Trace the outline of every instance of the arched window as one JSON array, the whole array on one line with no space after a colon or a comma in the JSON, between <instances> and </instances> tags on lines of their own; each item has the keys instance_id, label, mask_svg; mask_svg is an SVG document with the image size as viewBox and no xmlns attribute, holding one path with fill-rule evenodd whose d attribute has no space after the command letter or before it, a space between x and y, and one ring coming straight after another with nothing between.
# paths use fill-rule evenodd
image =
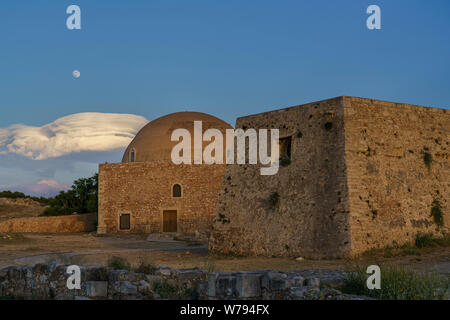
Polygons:
<instances>
[{"instance_id":1,"label":"arched window","mask_svg":"<svg viewBox=\"0 0 450 320\"><path fill-rule=\"evenodd\" d=\"M173 187L173 197L181 197L181 186L179 184L175 184Z\"/></svg>"},{"instance_id":2,"label":"arched window","mask_svg":"<svg viewBox=\"0 0 450 320\"><path fill-rule=\"evenodd\" d=\"M130 162L135 162L135 155L136 153L134 147L132 150L131 148L130 155Z\"/></svg>"}]
</instances>

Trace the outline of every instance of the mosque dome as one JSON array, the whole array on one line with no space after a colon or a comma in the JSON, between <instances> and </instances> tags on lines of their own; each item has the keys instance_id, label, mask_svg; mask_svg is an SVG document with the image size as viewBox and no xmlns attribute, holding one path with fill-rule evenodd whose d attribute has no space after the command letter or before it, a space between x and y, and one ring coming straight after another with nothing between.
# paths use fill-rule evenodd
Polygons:
<instances>
[{"instance_id":1,"label":"mosque dome","mask_svg":"<svg viewBox=\"0 0 450 320\"><path fill-rule=\"evenodd\" d=\"M150 122L141 129L129 145L126 150L123 156L122 162L146 162L158 160L171 160L171 156L172 148L180 142L178 141L171 141L172 132L176 129L186 129L190 132L192 145L194 138L194 121L202 121L202 131L209 129L219 129L224 135L226 129L233 129L229 124L218 118L208 114L197 112L177 112L161 117ZM211 142L203 142L203 148ZM225 137L223 142L225 146ZM192 154L191 159L194 159Z\"/></svg>"}]
</instances>

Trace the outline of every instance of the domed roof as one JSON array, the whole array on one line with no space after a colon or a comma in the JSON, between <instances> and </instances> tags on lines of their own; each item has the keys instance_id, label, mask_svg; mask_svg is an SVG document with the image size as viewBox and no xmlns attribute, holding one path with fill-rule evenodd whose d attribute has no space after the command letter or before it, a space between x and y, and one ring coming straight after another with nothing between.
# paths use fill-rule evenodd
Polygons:
<instances>
[{"instance_id":1,"label":"domed roof","mask_svg":"<svg viewBox=\"0 0 450 320\"><path fill-rule=\"evenodd\" d=\"M159 160L171 160L171 156L172 148L180 142L178 141L171 141L172 132L176 129L186 129L190 132L192 145L194 138L194 121L202 121L202 131L212 128L220 130L224 135L226 129L233 129L229 124L211 115L198 112L177 112L161 117L150 122L140 130L127 148L123 156L122 162L130 162L131 158L131 151L134 150L134 162L145 162ZM203 148L211 142L203 142ZM190 158L193 159L193 153ZM225 143L225 138L223 142Z\"/></svg>"}]
</instances>

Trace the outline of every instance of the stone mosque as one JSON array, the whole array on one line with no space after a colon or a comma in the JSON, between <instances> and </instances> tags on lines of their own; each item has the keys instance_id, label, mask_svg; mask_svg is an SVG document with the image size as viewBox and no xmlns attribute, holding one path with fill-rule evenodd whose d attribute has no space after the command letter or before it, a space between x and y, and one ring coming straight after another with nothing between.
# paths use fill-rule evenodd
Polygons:
<instances>
[{"instance_id":1,"label":"stone mosque","mask_svg":"<svg viewBox=\"0 0 450 320\"><path fill-rule=\"evenodd\" d=\"M203 131L213 127L223 133L232 126L213 116L196 112L181 112L167 115L150 122L138 133L125 152L121 163L99 165L99 194L98 233L162 233L209 234L209 250L214 253L240 255L285 256L299 256L315 258L338 258L358 255L367 250L411 242L419 232L440 235L450 232L450 110L361 98L343 96L335 98L238 118L235 128L280 129L280 166L278 174L270 176L259 175L261 164L176 165L171 160L171 150L178 142L171 141L171 134L175 129L184 128L193 134L193 122L198 120L203 122ZM204 141L203 148L210 143Z\"/></svg>"}]
</instances>

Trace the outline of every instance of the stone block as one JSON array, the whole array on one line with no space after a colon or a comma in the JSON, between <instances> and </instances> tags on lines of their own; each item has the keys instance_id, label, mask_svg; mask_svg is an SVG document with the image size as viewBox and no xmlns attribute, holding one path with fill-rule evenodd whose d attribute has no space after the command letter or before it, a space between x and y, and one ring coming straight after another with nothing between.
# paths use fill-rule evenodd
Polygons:
<instances>
[{"instance_id":1,"label":"stone block","mask_svg":"<svg viewBox=\"0 0 450 320\"><path fill-rule=\"evenodd\" d=\"M122 294L136 294L138 291L137 286L132 283L128 281L120 281L115 283L115 291Z\"/></svg>"},{"instance_id":2,"label":"stone block","mask_svg":"<svg viewBox=\"0 0 450 320\"><path fill-rule=\"evenodd\" d=\"M165 276L170 276L172 273L172 271L170 267L166 266L162 266L160 267L156 270L155 274Z\"/></svg>"},{"instance_id":3,"label":"stone block","mask_svg":"<svg viewBox=\"0 0 450 320\"><path fill-rule=\"evenodd\" d=\"M107 297L107 293L108 283L107 281L88 281L90 282L86 282L86 293L88 297Z\"/></svg>"},{"instance_id":4,"label":"stone block","mask_svg":"<svg viewBox=\"0 0 450 320\"><path fill-rule=\"evenodd\" d=\"M320 279L315 277L310 277L312 278L307 278L306 281L306 285L310 287L319 288L320 286Z\"/></svg>"},{"instance_id":5,"label":"stone block","mask_svg":"<svg viewBox=\"0 0 450 320\"><path fill-rule=\"evenodd\" d=\"M236 286L238 297L242 298L246 298L257 297L261 296L261 279L262 275L258 274L245 273L237 276Z\"/></svg>"},{"instance_id":6,"label":"stone block","mask_svg":"<svg viewBox=\"0 0 450 320\"><path fill-rule=\"evenodd\" d=\"M216 287L217 273L210 273L209 275L208 273L207 286L207 291L206 293L208 297L215 297L216 295Z\"/></svg>"},{"instance_id":7,"label":"stone block","mask_svg":"<svg viewBox=\"0 0 450 320\"><path fill-rule=\"evenodd\" d=\"M161 276L155 275L145 275L145 280L152 286L156 283L160 284L161 282L162 284L163 278Z\"/></svg>"},{"instance_id":8,"label":"stone block","mask_svg":"<svg viewBox=\"0 0 450 320\"><path fill-rule=\"evenodd\" d=\"M216 281L216 297L225 298L229 298L234 297L237 295L236 284L237 281L236 276L223 275L225 276L219 276Z\"/></svg>"}]
</instances>

